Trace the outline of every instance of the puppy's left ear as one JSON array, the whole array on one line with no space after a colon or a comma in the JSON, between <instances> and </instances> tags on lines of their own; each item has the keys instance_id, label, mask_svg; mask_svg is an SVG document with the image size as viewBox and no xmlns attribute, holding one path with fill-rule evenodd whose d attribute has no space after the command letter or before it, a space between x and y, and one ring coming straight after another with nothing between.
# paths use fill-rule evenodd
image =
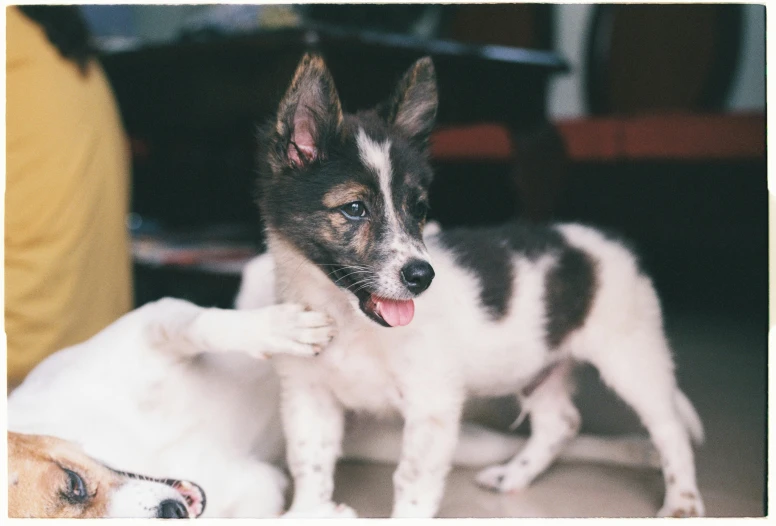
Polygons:
<instances>
[{"instance_id":1,"label":"puppy's left ear","mask_svg":"<svg viewBox=\"0 0 776 526\"><path fill-rule=\"evenodd\" d=\"M377 112L381 117L407 135L410 139L421 147L425 147L434 127L438 104L438 96L435 70L430 57L424 57L415 62L400 80L393 94L388 100L377 107Z\"/></svg>"}]
</instances>

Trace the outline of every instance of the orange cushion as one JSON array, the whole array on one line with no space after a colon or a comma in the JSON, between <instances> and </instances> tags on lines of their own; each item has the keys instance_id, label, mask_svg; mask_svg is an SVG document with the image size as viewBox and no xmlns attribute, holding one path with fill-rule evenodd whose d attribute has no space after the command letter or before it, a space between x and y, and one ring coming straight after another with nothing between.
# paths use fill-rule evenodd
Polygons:
<instances>
[{"instance_id":1,"label":"orange cushion","mask_svg":"<svg viewBox=\"0 0 776 526\"><path fill-rule=\"evenodd\" d=\"M602 161L659 159L668 160L698 160L759 159L765 157L765 115L761 113L717 114L672 113L656 115L582 118L559 121L556 125L566 144L569 157L574 161ZM474 125L445 127L437 130L432 136L431 145L432 158L443 161L478 161L507 162L513 159L515 148L509 131L504 125L484 123Z\"/></svg>"},{"instance_id":2,"label":"orange cushion","mask_svg":"<svg viewBox=\"0 0 776 526\"><path fill-rule=\"evenodd\" d=\"M676 160L689 160L757 159L765 157L765 115L761 113L717 114L673 113L627 117L600 117L568 120L555 123L566 143L569 156L573 160L644 160L653 159Z\"/></svg>"},{"instance_id":3,"label":"orange cushion","mask_svg":"<svg viewBox=\"0 0 776 526\"><path fill-rule=\"evenodd\" d=\"M513 153L512 139L507 128L501 125L488 123L465 126L457 126L437 129L431 140L431 154L433 159L445 161L465 161L469 160L486 161L508 161L512 159Z\"/></svg>"}]
</instances>

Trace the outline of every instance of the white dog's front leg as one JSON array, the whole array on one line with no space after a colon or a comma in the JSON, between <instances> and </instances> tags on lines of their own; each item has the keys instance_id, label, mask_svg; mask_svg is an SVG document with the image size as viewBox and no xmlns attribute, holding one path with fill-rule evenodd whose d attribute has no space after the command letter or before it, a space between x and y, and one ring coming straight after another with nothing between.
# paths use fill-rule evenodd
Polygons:
<instances>
[{"instance_id":1,"label":"white dog's front leg","mask_svg":"<svg viewBox=\"0 0 776 526\"><path fill-rule=\"evenodd\" d=\"M409 410L405 410L405 424L403 438L401 459L393 478L395 494L392 516L396 518L433 518L438 510L444 493L445 481L451 466L460 424L461 404L458 400L447 405L437 403L430 411L428 398L419 400L417 405L408 403Z\"/></svg>"},{"instance_id":2,"label":"white dog's front leg","mask_svg":"<svg viewBox=\"0 0 776 526\"><path fill-rule=\"evenodd\" d=\"M290 354L302 356L313 356L329 343L334 334L334 329L329 318L321 313L304 309L300 304L279 304L251 310L237 310L200 307L189 302L170 298L166 298L144 308L153 310L154 315L149 323L149 336L153 344L179 356L193 356L205 352L242 352L260 359L277 354Z\"/></svg>"},{"instance_id":3,"label":"white dog's front leg","mask_svg":"<svg viewBox=\"0 0 776 526\"><path fill-rule=\"evenodd\" d=\"M283 381L283 390L281 400L281 409L286 441L288 467L294 480L294 495L289 514L297 517L329 515L325 510L332 510L335 514L339 508L332 505L335 466L341 450L344 421L343 408L327 388L302 374L287 375L282 366L279 370ZM283 359L281 365L288 365L292 359Z\"/></svg>"}]
</instances>

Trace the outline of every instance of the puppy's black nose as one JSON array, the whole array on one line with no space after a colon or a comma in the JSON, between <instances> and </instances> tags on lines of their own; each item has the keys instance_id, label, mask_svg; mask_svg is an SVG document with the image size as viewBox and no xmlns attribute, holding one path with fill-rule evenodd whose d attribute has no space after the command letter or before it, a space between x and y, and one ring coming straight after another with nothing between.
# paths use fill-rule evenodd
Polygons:
<instances>
[{"instance_id":1,"label":"puppy's black nose","mask_svg":"<svg viewBox=\"0 0 776 526\"><path fill-rule=\"evenodd\" d=\"M434 271L430 264L422 260L412 260L401 269L401 277L403 282L411 293L418 294L426 290L430 285L435 275Z\"/></svg>"},{"instance_id":2,"label":"puppy's black nose","mask_svg":"<svg viewBox=\"0 0 776 526\"><path fill-rule=\"evenodd\" d=\"M184 504L179 501L170 499L161 502L158 507L157 514L157 518L164 518L179 519L188 518L189 515L187 509Z\"/></svg>"}]
</instances>

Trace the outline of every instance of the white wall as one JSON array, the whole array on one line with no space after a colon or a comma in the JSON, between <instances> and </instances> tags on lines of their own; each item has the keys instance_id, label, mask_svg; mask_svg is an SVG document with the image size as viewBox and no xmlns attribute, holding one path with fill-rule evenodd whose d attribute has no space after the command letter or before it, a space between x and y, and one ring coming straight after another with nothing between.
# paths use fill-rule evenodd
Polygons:
<instances>
[{"instance_id":1,"label":"white wall","mask_svg":"<svg viewBox=\"0 0 776 526\"><path fill-rule=\"evenodd\" d=\"M570 64L571 72L566 75L559 75L550 87L549 100L549 113L551 118L558 119L578 117L586 114L583 91L583 74L585 46L593 6L589 4L561 4L556 7L556 48ZM744 30L738 70L732 85L728 108L732 111L765 110L765 7L761 5L746 5L744 13Z\"/></svg>"},{"instance_id":2,"label":"white wall","mask_svg":"<svg viewBox=\"0 0 776 526\"><path fill-rule=\"evenodd\" d=\"M733 83L729 109L736 110L764 110L766 97L765 74L765 5L746 5L744 19L744 31L738 73Z\"/></svg>"},{"instance_id":3,"label":"white wall","mask_svg":"<svg viewBox=\"0 0 776 526\"><path fill-rule=\"evenodd\" d=\"M177 37L187 17L206 9L209 6L197 5L140 5L134 7L134 21L138 36L146 42L163 42L172 40Z\"/></svg>"},{"instance_id":4,"label":"white wall","mask_svg":"<svg viewBox=\"0 0 776 526\"><path fill-rule=\"evenodd\" d=\"M566 59L570 67L569 73L557 76L550 86L548 101L549 105L549 114L551 118L570 118L584 115L583 75L585 46L585 41L592 12L592 6L588 4L560 4L555 7L555 30L556 50Z\"/></svg>"}]
</instances>

